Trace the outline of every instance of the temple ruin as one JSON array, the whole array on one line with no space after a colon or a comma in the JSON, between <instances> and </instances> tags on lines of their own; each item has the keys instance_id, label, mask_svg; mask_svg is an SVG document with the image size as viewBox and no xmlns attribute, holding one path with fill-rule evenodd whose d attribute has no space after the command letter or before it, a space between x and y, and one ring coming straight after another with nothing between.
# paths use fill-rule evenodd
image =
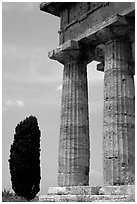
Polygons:
<instances>
[{"instance_id":1,"label":"temple ruin","mask_svg":"<svg viewBox=\"0 0 137 204\"><path fill-rule=\"evenodd\" d=\"M104 186L120 186L125 185L129 176L135 177L135 89L134 85L135 61L135 2L52 2L48 3L41 3L40 7L41 11L47 12L60 18L59 43L59 47L49 52L49 58L57 61L64 65L63 76L63 81L61 109L60 136L59 141L58 170L58 187L89 186L90 148L89 124L88 101L87 74L87 64L94 60L100 62L97 66L97 70L104 72L104 106L103 131L102 135L103 139L103 168Z\"/></svg>"}]
</instances>

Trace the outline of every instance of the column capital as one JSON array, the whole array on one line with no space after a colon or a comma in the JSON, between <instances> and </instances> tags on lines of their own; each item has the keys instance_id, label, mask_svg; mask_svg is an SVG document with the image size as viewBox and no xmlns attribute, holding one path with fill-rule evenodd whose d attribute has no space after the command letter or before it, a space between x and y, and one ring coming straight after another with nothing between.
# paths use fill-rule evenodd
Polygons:
<instances>
[{"instance_id":1,"label":"column capital","mask_svg":"<svg viewBox=\"0 0 137 204\"><path fill-rule=\"evenodd\" d=\"M51 59L56 60L63 64L64 64L70 61L81 61L85 63L86 64L90 63L91 61L96 59L101 62L104 60L104 54L102 49L98 47L94 48L96 47L86 44L80 43L77 41L73 40L69 40L55 49L51 51L48 53L48 57Z\"/></svg>"},{"instance_id":2,"label":"column capital","mask_svg":"<svg viewBox=\"0 0 137 204\"><path fill-rule=\"evenodd\" d=\"M97 36L100 42L102 42L104 44L108 43L110 41L114 40L127 41L132 43L134 41L135 35L132 34L135 33L134 26L130 25L132 24L124 23L126 24L122 23L124 24L117 24L111 25L102 29L99 32L98 30Z\"/></svg>"},{"instance_id":3,"label":"column capital","mask_svg":"<svg viewBox=\"0 0 137 204\"><path fill-rule=\"evenodd\" d=\"M64 63L70 60L73 61L78 60L78 59L80 56L80 47L78 43L79 42L77 42L73 40L70 40L65 43L61 45L55 49L51 51L48 53L48 57L51 59L56 60L63 64L66 64Z\"/></svg>"}]
</instances>

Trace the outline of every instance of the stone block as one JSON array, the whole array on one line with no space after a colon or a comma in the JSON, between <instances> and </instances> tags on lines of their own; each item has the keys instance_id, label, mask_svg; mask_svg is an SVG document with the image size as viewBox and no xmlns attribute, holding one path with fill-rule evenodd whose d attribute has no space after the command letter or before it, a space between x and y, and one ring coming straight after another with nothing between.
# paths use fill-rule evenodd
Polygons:
<instances>
[{"instance_id":1,"label":"stone block","mask_svg":"<svg viewBox=\"0 0 137 204\"><path fill-rule=\"evenodd\" d=\"M133 185L122 185L124 186L120 185L122 186L105 186L101 188L100 187L99 194L102 195L126 195L135 196L135 186Z\"/></svg>"},{"instance_id":2,"label":"stone block","mask_svg":"<svg viewBox=\"0 0 137 204\"><path fill-rule=\"evenodd\" d=\"M39 196L39 202L134 202L135 200L135 199L127 195L42 195L44 196Z\"/></svg>"},{"instance_id":3,"label":"stone block","mask_svg":"<svg viewBox=\"0 0 137 204\"><path fill-rule=\"evenodd\" d=\"M99 191L99 189L102 187L96 186L98 187L82 186L70 186L66 187L50 187L49 190L49 194L52 195L97 195Z\"/></svg>"}]
</instances>

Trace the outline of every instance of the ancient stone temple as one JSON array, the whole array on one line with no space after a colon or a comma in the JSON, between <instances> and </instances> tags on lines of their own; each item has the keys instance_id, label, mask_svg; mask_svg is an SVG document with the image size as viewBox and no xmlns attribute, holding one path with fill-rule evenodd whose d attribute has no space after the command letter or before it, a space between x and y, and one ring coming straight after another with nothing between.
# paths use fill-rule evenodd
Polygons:
<instances>
[{"instance_id":1,"label":"ancient stone temple","mask_svg":"<svg viewBox=\"0 0 137 204\"><path fill-rule=\"evenodd\" d=\"M103 139L103 165L104 185L114 186L127 184L129 177L134 181L135 171L135 106L134 69L135 59L134 55L135 43L135 3L131 2L53 2L49 3L41 3L40 8L42 11L47 12L60 18L59 43L59 47L49 52L49 58L56 60L64 65L63 76L60 131L58 163L58 187L77 186L89 186L90 147L89 124L87 76L87 64L94 60L100 62L97 66L97 71L104 71L104 112L103 131L102 135Z\"/></svg>"}]
</instances>

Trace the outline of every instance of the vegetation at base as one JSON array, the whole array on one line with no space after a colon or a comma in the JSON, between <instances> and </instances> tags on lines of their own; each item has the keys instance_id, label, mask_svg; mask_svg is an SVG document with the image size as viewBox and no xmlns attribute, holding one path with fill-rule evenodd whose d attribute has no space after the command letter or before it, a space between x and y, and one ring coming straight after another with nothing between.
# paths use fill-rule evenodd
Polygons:
<instances>
[{"instance_id":1,"label":"vegetation at base","mask_svg":"<svg viewBox=\"0 0 137 204\"><path fill-rule=\"evenodd\" d=\"M4 189L2 192L2 202L27 202L27 200L25 198L17 196L15 193L10 190ZM33 202L38 202L39 198L38 200L38 196L37 196L32 200L30 201Z\"/></svg>"},{"instance_id":2,"label":"vegetation at base","mask_svg":"<svg viewBox=\"0 0 137 204\"><path fill-rule=\"evenodd\" d=\"M31 116L22 121L16 126L13 144L11 145L10 154L9 164L11 177L12 184L12 188L14 191L18 196L26 198L28 201L33 199L39 191L40 189L40 178L41 180L40 173L40 131L38 125L38 123L36 117L32 116Z\"/></svg>"}]
</instances>

